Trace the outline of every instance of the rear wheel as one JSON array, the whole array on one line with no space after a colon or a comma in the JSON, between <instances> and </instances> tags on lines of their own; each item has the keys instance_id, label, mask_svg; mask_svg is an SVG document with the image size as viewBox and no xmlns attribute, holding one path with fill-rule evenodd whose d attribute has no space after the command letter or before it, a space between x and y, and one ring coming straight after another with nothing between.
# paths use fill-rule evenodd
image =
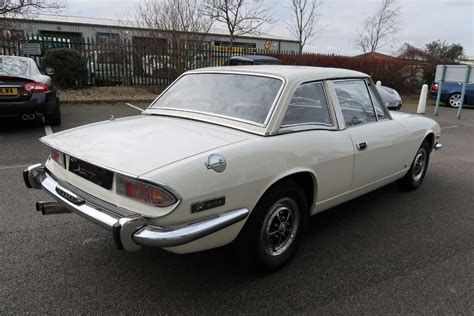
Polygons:
<instances>
[{"instance_id":1,"label":"rear wheel","mask_svg":"<svg viewBox=\"0 0 474 316\"><path fill-rule=\"evenodd\" d=\"M62 124L61 123L61 114L59 104L57 104L56 109L51 113L47 115L45 115L45 124L54 126Z\"/></svg>"},{"instance_id":2,"label":"rear wheel","mask_svg":"<svg viewBox=\"0 0 474 316\"><path fill-rule=\"evenodd\" d=\"M455 108L457 108L461 106L461 94L459 93L455 93L451 95L450 95L447 101L447 104L452 107Z\"/></svg>"},{"instance_id":3,"label":"rear wheel","mask_svg":"<svg viewBox=\"0 0 474 316\"><path fill-rule=\"evenodd\" d=\"M240 257L246 264L255 265L260 268L264 268L272 270L280 268L288 262L296 252L300 239L308 220L308 208L305 196L301 188L294 181L285 181L270 189L261 199L253 211L251 216L236 241Z\"/></svg>"},{"instance_id":4,"label":"rear wheel","mask_svg":"<svg viewBox=\"0 0 474 316\"><path fill-rule=\"evenodd\" d=\"M426 173L428 167L429 161L429 157L431 150L429 142L425 140L417 152L410 168L406 175L398 181L398 183L402 189L409 190L414 190L418 188L422 183Z\"/></svg>"}]
</instances>

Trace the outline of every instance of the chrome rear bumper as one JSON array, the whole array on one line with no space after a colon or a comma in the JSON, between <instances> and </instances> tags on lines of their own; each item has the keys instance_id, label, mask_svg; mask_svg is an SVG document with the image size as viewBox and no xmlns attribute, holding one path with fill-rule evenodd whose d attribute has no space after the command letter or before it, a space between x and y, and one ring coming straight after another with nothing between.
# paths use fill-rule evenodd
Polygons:
<instances>
[{"instance_id":1,"label":"chrome rear bumper","mask_svg":"<svg viewBox=\"0 0 474 316\"><path fill-rule=\"evenodd\" d=\"M163 227L148 225L144 217L138 214L134 213L128 216L124 217L96 204L61 186L40 164L36 164L29 167L23 171L23 176L25 184L28 188L43 189L51 195L52 197L71 211L96 224L112 232L114 240L118 248L130 251L138 250L142 246L165 247L172 247L182 245L191 242L227 227L246 218L249 213L248 209L240 209L231 211L174 229Z\"/></svg>"}]
</instances>

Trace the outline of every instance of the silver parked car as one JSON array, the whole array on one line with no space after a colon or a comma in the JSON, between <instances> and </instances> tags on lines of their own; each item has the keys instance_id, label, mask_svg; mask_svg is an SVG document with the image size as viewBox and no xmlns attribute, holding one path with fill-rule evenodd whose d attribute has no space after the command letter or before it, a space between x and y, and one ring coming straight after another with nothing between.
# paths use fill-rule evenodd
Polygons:
<instances>
[{"instance_id":1,"label":"silver parked car","mask_svg":"<svg viewBox=\"0 0 474 316\"><path fill-rule=\"evenodd\" d=\"M400 96L396 90L385 86L376 86L378 91L384 102L386 107L390 110L400 110L403 104Z\"/></svg>"}]
</instances>

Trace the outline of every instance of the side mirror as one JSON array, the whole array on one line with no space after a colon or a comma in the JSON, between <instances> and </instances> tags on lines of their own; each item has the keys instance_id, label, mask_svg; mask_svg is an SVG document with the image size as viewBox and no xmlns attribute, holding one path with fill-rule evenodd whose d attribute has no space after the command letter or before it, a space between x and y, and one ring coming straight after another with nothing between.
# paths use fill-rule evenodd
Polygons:
<instances>
[{"instance_id":1,"label":"side mirror","mask_svg":"<svg viewBox=\"0 0 474 316\"><path fill-rule=\"evenodd\" d=\"M54 69L52 68L46 68L45 71L46 74L49 75L53 75L54 73Z\"/></svg>"}]
</instances>

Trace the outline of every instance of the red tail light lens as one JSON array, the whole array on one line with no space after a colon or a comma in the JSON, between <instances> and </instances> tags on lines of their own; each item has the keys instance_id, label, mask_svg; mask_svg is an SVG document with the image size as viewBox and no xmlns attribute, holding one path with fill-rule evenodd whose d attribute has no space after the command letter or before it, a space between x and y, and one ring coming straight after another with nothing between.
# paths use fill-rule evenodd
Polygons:
<instances>
[{"instance_id":1,"label":"red tail light lens","mask_svg":"<svg viewBox=\"0 0 474 316\"><path fill-rule=\"evenodd\" d=\"M128 197L143 203L155 206L162 207L170 206L178 201L176 197L169 192L164 189L157 186L146 183L119 175L117 175L116 182L116 190L117 194Z\"/></svg>"},{"instance_id":2,"label":"red tail light lens","mask_svg":"<svg viewBox=\"0 0 474 316\"><path fill-rule=\"evenodd\" d=\"M22 87L25 92L32 93L36 93L47 92L49 91L49 87L45 84L39 83L27 83Z\"/></svg>"},{"instance_id":3,"label":"red tail light lens","mask_svg":"<svg viewBox=\"0 0 474 316\"><path fill-rule=\"evenodd\" d=\"M439 85L438 84L434 84L432 88L433 91L438 91L439 89Z\"/></svg>"}]
</instances>

